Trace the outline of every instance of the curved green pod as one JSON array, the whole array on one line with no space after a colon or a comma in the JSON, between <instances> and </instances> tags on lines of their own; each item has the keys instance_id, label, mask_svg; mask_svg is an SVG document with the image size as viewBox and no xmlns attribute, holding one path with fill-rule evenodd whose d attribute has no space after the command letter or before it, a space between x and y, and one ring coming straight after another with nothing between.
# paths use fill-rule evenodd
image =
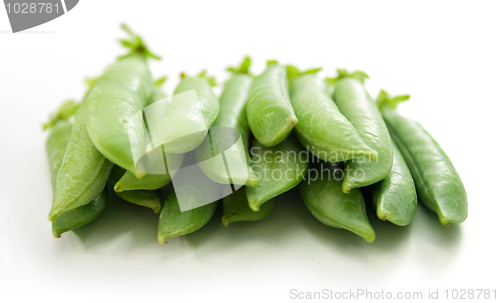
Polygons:
<instances>
[{"instance_id":1,"label":"curved green pod","mask_svg":"<svg viewBox=\"0 0 500 303\"><path fill-rule=\"evenodd\" d=\"M60 120L56 121L53 121L49 127L50 128L50 132L47 138L46 145L46 151L50 168L52 189L54 195L55 195L56 187L57 175L62 163L64 154L71 134L72 129L72 125L65 120Z\"/></svg>"},{"instance_id":2,"label":"curved green pod","mask_svg":"<svg viewBox=\"0 0 500 303\"><path fill-rule=\"evenodd\" d=\"M395 144L393 144L394 154L393 166L390 172L383 180L368 187L368 195L379 219L389 221L399 226L406 226L412 221L417 209L417 196L414 182L409 169L401 153Z\"/></svg>"},{"instance_id":3,"label":"curved green pod","mask_svg":"<svg viewBox=\"0 0 500 303\"><path fill-rule=\"evenodd\" d=\"M49 221L54 221L58 216L67 211L86 205L96 198L102 192L104 188L113 164L104 157L95 147L87 131L85 122L86 110L85 104L87 99L85 97L74 118L74 122L70 138L65 151L60 169L57 175L55 195L49 217Z\"/></svg>"},{"instance_id":4,"label":"curved green pod","mask_svg":"<svg viewBox=\"0 0 500 303\"><path fill-rule=\"evenodd\" d=\"M275 146L285 139L290 133L298 121L291 104L289 95L286 68L275 63L271 63L261 75L255 79L252 85L246 105L248 123L253 134L261 144L267 147Z\"/></svg>"},{"instance_id":5,"label":"curved green pod","mask_svg":"<svg viewBox=\"0 0 500 303\"><path fill-rule=\"evenodd\" d=\"M461 223L465 221L468 215L468 208L467 193L459 175L449 158L432 136L417 122L406 118L399 115L394 108L398 102L406 100L409 96L390 98L383 90L378 99L380 107L393 139L403 155L415 182L418 197L428 208L437 213L441 224L447 226L451 223Z\"/></svg>"},{"instance_id":6,"label":"curved green pod","mask_svg":"<svg viewBox=\"0 0 500 303\"><path fill-rule=\"evenodd\" d=\"M156 190L161 188L165 186L171 182L171 177L169 173L163 174L147 174L141 178L137 178L132 172L126 171L118 181L114 185L114 191L117 193L129 191L146 190Z\"/></svg>"},{"instance_id":7,"label":"curved green pod","mask_svg":"<svg viewBox=\"0 0 500 303\"><path fill-rule=\"evenodd\" d=\"M333 98L341 112L352 124L364 142L373 150L377 152L376 160L365 157L349 160L344 167L345 171L345 175L342 186L343 191L347 193L354 188L364 187L375 183L383 179L390 172L393 161L393 150L390 136L383 119L375 103L364 89L362 81L352 77L344 77L341 75L334 85L334 93Z\"/></svg>"},{"instance_id":8,"label":"curved green pod","mask_svg":"<svg viewBox=\"0 0 500 303\"><path fill-rule=\"evenodd\" d=\"M123 200L134 204L152 209L156 213L160 213L162 207L160 191L158 190L132 190L128 191L123 191L115 193L119 198ZM112 170L108 181L109 186L112 186L124 175L125 171L124 169L120 167L115 165Z\"/></svg>"},{"instance_id":9,"label":"curved green pod","mask_svg":"<svg viewBox=\"0 0 500 303\"><path fill-rule=\"evenodd\" d=\"M267 202L260 207L259 211L255 212L249 207L246 195L246 187L242 187L236 191L226 197L222 198L223 214L222 219L222 224L226 227L231 223L235 222L248 221L256 221L261 220L267 217L272 211L274 207L276 199L272 199Z\"/></svg>"},{"instance_id":10,"label":"curved green pod","mask_svg":"<svg viewBox=\"0 0 500 303\"><path fill-rule=\"evenodd\" d=\"M196 208L181 212L175 191L174 190L168 195L160 215L158 227L158 240L160 244L165 244L170 238L185 235L194 232L206 225L212 217L215 212L217 205L217 201Z\"/></svg>"},{"instance_id":11,"label":"curved green pod","mask_svg":"<svg viewBox=\"0 0 500 303\"><path fill-rule=\"evenodd\" d=\"M211 79L207 79L204 72L199 75L194 77L183 76L182 80L175 90L174 95L162 119L152 131L153 145L158 146L163 145L166 153L186 153L198 147L203 141L206 136L209 129L216 119L219 111L219 102L212 90Z\"/></svg>"},{"instance_id":12,"label":"curved green pod","mask_svg":"<svg viewBox=\"0 0 500 303\"><path fill-rule=\"evenodd\" d=\"M89 203L85 205L68 211L63 213L55 219L52 223L52 232L55 238L60 238L61 234L66 232L83 226L95 220L103 211L106 203L107 197L107 189L105 188L96 198Z\"/></svg>"},{"instance_id":13,"label":"curved green pod","mask_svg":"<svg viewBox=\"0 0 500 303\"><path fill-rule=\"evenodd\" d=\"M375 240L375 233L367 217L363 195L359 189L354 189L347 193L342 192L342 181L343 171L342 164L338 163L320 162L316 160L311 163L307 178L299 185L300 194L305 204L314 217L324 224L336 228L345 229L358 235L370 243Z\"/></svg>"},{"instance_id":14,"label":"curved green pod","mask_svg":"<svg viewBox=\"0 0 500 303\"><path fill-rule=\"evenodd\" d=\"M165 154L161 147L156 147L150 154L150 159L156 160L155 161L154 165L165 167L165 174L146 174L140 178L137 178L135 174L127 170L120 179L114 185L115 192L131 191L138 190L154 190L159 189L167 185L171 181L172 177L170 174L167 162L171 162L175 167L175 164L181 164L184 156L183 154ZM166 78L163 78L156 81L152 92L148 100L148 106L167 97L161 89L161 86ZM163 155L157 157L151 156L155 153L160 153Z\"/></svg>"},{"instance_id":15,"label":"curved green pod","mask_svg":"<svg viewBox=\"0 0 500 303\"><path fill-rule=\"evenodd\" d=\"M86 120L87 129L94 145L107 159L140 177L144 174L136 168L132 152L129 133L143 134L145 126L129 122L133 116L145 107L153 86L153 81L147 65L147 58L152 56L140 38L131 32L132 39L123 43L131 49L129 55L121 58L114 64L107 68L103 74L97 79L87 99L86 106L87 113Z\"/></svg>"},{"instance_id":16,"label":"curved green pod","mask_svg":"<svg viewBox=\"0 0 500 303\"><path fill-rule=\"evenodd\" d=\"M312 74L303 74L292 81L291 90L291 103L298 118L298 123L295 127L295 132L300 142L315 156L325 161L332 162L337 162L349 160L354 158L376 156L377 152L368 147L358 134L355 128L339 110L330 95L325 81Z\"/></svg>"},{"instance_id":17,"label":"curved green pod","mask_svg":"<svg viewBox=\"0 0 500 303\"><path fill-rule=\"evenodd\" d=\"M52 223L52 232L55 238L59 238L62 233L78 228L89 223L98 217L102 212L104 208L106 200L106 188L97 198L96 198L86 205L64 212L55 219ZM50 133L47 139L46 148L51 174L51 181L53 193L56 193L56 187L57 175L63 160L64 153L71 134L72 126L71 124L64 120L53 120L48 127L50 129Z\"/></svg>"},{"instance_id":18,"label":"curved green pod","mask_svg":"<svg viewBox=\"0 0 500 303\"><path fill-rule=\"evenodd\" d=\"M249 207L255 211L259 211L260 207L266 202L298 185L306 173L308 166L308 153L302 146L295 136L291 135L277 145L272 147L266 147L261 144L254 138L251 149L252 157L252 168L259 177L259 184L255 188L247 187L246 191Z\"/></svg>"},{"instance_id":19,"label":"curved green pod","mask_svg":"<svg viewBox=\"0 0 500 303\"><path fill-rule=\"evenodd\" d=\"M220 112L210 131L209 140L205 139L207 144L202 144L195 150L196 158L199 166L206 176L215 182L223 184L240 184L255 187L258 183L258 179L251 167L251 162L248 149L250 130L247 122L246 107L246 101L251 85L253 81L253 77L245 73L237 73L224 85L224 90L220 98ZM220 154L224 154L226 163L231 163L238 166L238 169L234 169L229 172L225 165L221 165L212 161L203 161ZM249 63L249 57L242 64ZM243 144L237 143L240 138ZM245 164L241 164L244 160Z\"/></svg>"}]
</instances>

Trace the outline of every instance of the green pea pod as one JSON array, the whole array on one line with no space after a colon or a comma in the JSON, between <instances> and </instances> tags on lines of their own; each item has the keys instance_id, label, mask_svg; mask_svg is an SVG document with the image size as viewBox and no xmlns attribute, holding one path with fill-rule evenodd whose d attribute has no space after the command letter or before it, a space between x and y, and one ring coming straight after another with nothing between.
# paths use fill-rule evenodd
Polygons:
<instances>
[{"instance_id":1,"label":"green pea pod","mask_svg":"<svg viewBox=\"0 0 500 303\"><path fill-rule=\"evenodd\" d=\"M273 198L293 188L299 184L306 172L308 167L308 160L307 162L308 153L302 146L295 136L291 135L277 145L272 147L266 147L261 144L254 138L251 149L252 157L252 168L259 177L259 185L253 188L247 186L246 192L249 206L253 211L258 211L263 204Z\"/></svg>"},{"instance_id":2,"label":"green pea pod","mask_svg":"<svg viewBox=\"0 0 500 303\"><path fill-rule=\"evenodd\" d=\"M376 160L365 157L349 160L344 167L345 173L342 186L342 190L347 194L351 189L367 186L375 183L383 179L390 172L393 161L393 150L390 136L383 119L375 103L364 89L362 81L355 77L343 75L342 70L340 70L338 79L334 85L334 93L333 98L341 112L352 124L362 139L369 147L377 152Z\"/></svg>"},{"instance_id":3,"label":"green pea pod","mask_svg":"<svg viewBox=\"0 0 500 303\"><path fill-rule=\"evenodd\" d=\"M159 189L167 185L171 180L171 176L166 169L166 174L145 174L142 178L138 178L132 173L130 171L126 171L118 181L114 185L114 191L118 193L123 192L129 191L144 190L154 190ZM159 165L164 165L163 160L162 163L157 164Z\"/></svg>"},{"instance_id":4,"label":"green pea pod","mask_svg":"<svg viewBox=\"0 0 500 303\"><path fill-rule=\"evenodd\" d=\"M461 223L465 221L468 215L468 204L466 191L459 175L449 158L432 136L417 122L401 116L395 111L396 103L406 100L410 96L403 96L391 98L383 90L377 100L390 131L391 135L404 157L414 179L419 199L430 209L438 215L441 224L447 226L451 223Z\"/></svg>"},{"instance_id":5,"label":"green pea pod","mask_svg":"<svg viewBox=\"0 0 500 303\"><path fill-rule=\"evenodd\" d=\"M170 238L185 235L194 232L207 224L212 217L217 207L217 202L210 203L196 208L181 212L175 191L171 191L166 200L160 215L158 230L158 240L160 244L165 244Z\"/></svg>"},{"instance_id":6,"label":"green pea pod","mask_svg":"<svg viewBox=\"0 0 500 303\"><path fill-rule=\"evenodd\" d=\"M153 145L158 146L163 145L166 153L185 153L194 149L200 145L206 136L209 129L216 119L219 111L219 102L212 90L213 79L208 79L203 71L201 74L195 77L184 76L175 91L171 101L162 119L152 131ZM194 91L196 95L193 94L189 91Z\"/></svg>"},{"instance_id":7,"label":"green pea pod","mask_svg":"<svg viewBox=\"0 0 500 303\"><path fill-rule=\"evenodd\" d=\"M78 109L75 115L73 128L63 158L62 164L57 175L56 186L53 203L49 216L49 221L54 221L59 215L70 210L86 205L99 196L104 188L113 164L104 157L95 147L87 131L85 121L86 111L85 103L88 97L84 97L82 104Z\"/></svg>"},{"instance_id":8,"label":"green pea pod","mask_svg":"<svg viewBox=\"0 0 500 303\"><path fill-rule=\"evenodd\" d=\"M299 121L295 128L295 132L300 142L315 156L325 161L332 162L339 162L361 157L376 157L377 153L365 144L354 127L340 111L328 92L328 88L325 81L316 77L314 74L306 73L299 76L292 82L291 89L291 102Z\"/></svg>"},{"instance_id":9,"label":"green pea pod","mask_svg":"<svg viewBox=\"0 0 500 303\"><path fill-rule=\"evenodd\" d=\"M167 185L171 180L172 176L170 175L166 159L168 157L172 164L181 163L184 155L182 154L170 154L166 155L161 147L156 147L151 153L150 158L151 159L159 160L155 165L161 166L165 167L165 174L145 174L142 178L137 178L135 174L127 170L120 179L114 185L115 192L131 191L138 190L154 190L159 189ZM155 86L148 100L148 106L167 97L161 89L161 86L166 78L161 78L155 82ZM161 153L163 157L155 157L151 156L154 153Z\"/></svg>"},{"instance_id":10,"label":"green pea pod","mask_svg":"<svg viewBox=\"0 0 500 303\"><path fill-rule=\"evenodd\" d=\"M72 125L65 120L59 120L53 122L50 126L50 133L47 139L46 144L46 149L51 175L51 181L53 194L55 195L56 189L57 174L61 166L68 141L69 141L72 129Z\"/></svg>"},{"instance_id":11,"label":"green pea pod","mask_svg":"<svg viewBox=\"0 0 500 303\"><path fill-rule=\"evenodd\" d=\"M119 198L123 200L137 205L146 207L151 209L156 213L160 213L162 206L161 201L160 190L131 190L129 191L116 192L116 194ZM115 165L109 177L108 184L112 186L124 175L125 171L124 169L120 167Z\"/></svg>"},{"instance_id":12,"label":"green pea pod","mask_svg":"<svg viewBox=\"0 0 500 303\"><path fill-rule=\"evenodd\" d=\"M316 159L312 161L311 166L308 172L308 176L299 186L300 194L305 204L314 217L324 224L336 228L345 229L354 233L365 239L369 243L373 242L375 238L375 233L367 217L363 195L359 189L353 189L348 195L342 191L342 184L343 168L341 163L320 162Z\"/></svg>"},{"instance_id":13,"label":"green pea pod","mask_svg":"<svg viewBox=\"0 0 500 303\"><path fill-rule=\"evenodd\" d=\"M106 203L107 197L107 189L105 188L97 197L89 203L85 205L68 211L63 213L55 219L52 223L52 232L55 238L59 238L61 234L74 229L78 228L87 224L95 220L103 211Z\"/></svg>"},{"instance_id":14,"label":"green pea pod","mask_svg":"<svg viewBox=\"0 0 500 303\"><path fill-rule=\"evenodd\" d=\"M382 220L387 220L399 226L406 226L412 221L417 209L417 198L415 186L412 176L406 163L399 149L393 143L394 153L393 165L389 174L381 181L368 187L368 195L376 211L378 218Z\"/></svg>"},{"instance_id":15,"label":"green pea pod","mask_svg":"<svg viewBox=\"0 0 500 303\"><path fill-rule=\"evenodd\" d=\"M106 189L99 196L88 204L63 213L52 222L52 232L55 238L59 238L62 233L78 228L91 222L99 216L104 208L106 200ZM51 131L47 139L46 148L50 167L52 188L54 194L56 191L56 187L57 175L62 163L65 150L71 134L72 125L66 121L67 119L53 121L48 127Z\"/></svg>"},{"instance_id":16,"label":"green pea pod","mask_svg":"<svg viewBox=\"0 0 500 303\"><path fill-rule=\"evenodd\" d=\"M261 144L267 147L275 146L285 139L290 133L298 121L291 104L289 95L287 74L285 68L275 63L270 63L264 72L253 82L246 105L247 115L249 126L253 134Z\"/></svg>"},{"instance_id":17,"label":"green pea pod","mask_svg":"<svg viewBox=\"0 0 500 303\"><path fill-rule=\"evenodd\" d=\"M245 73L239 72L234 75L225 85L224 90L220 99L220 112L210 131L210 140L205 139L206 144L201 144L196 150L196 158L199 166L206 176L215 182L223 184L233 183L246 185L255 187L258 183L258 179L250 165L251 161L248 151L248 144L250 131L248 126L245 105L251 85L253 81L253 77ZM203 161L220 154L224 154L227 163L239 164L243 160L247 162L240 169L233 169L230 173L222 163L216 163L212 161ZM240 70L246 66L246 73L250 62L248 56L241 65ZM242 140L242 144L231 144L239 138ZM234 130L238 132L230 132Z\"/></svg>"},{"instance_id":18,"label":"green pea pod","mask_svg":"<svg viewBox=\"0 0 500 303\"><path fill-rule=\"evenodd\" d=\"M130 48L130 54L121 58L104 72L96 81L86 103L86 123L88 132L96 148L110 161L133 173L139 178L145 174L138 171L135 165L130 142L129 133L143 134L143 126L135 123L128 123L131 118L145 107L153 85L153 81L147 65L147 57L155 57L148 50L140 38L128 30L132 37L130 41L123 41L123 45Z\"/></svg>"},{"instance_id":19,"label":"green pea pod","mask_svg":"<svg viewBox=\"0 0 500 303\"><path fill-rule=\"evenodd\" d=\"M157 158L162 162L156 163L159 166L164 166L166 174L146 174L141 178L137 178L134 174L127 170L118 181L114 185L114 191L118 193L120 192L142 190L154 190L159 189L165 186L171 182L172 176L169 172L169 169L166 162L170 162L174 167L176 164L180 165L184 156L183 154L168 154L169 161L166 160L167 155L163 151L160 146L160 148L154 150L153 153L162 153L164 157L162 158ZM175 168L173 171L175 172Z\"/></svg>"},{"instance_id":20,"label":"green pea pod","mask_svg":"<svg viewBox=\"0 0 500 303\"><path fill-rule=\"evenodd\" d=\"M246 195L246 187L243 187L238 190L227 196L222 199L223 213L222 220L222 224L226 227L231 223L235 222L246 221L256 221L261 220L265 218L270 214L274 207L276 199L272 199L267 202L260 207L259 211L255 212L249 207Z\"/></svg>"}]
</instances>

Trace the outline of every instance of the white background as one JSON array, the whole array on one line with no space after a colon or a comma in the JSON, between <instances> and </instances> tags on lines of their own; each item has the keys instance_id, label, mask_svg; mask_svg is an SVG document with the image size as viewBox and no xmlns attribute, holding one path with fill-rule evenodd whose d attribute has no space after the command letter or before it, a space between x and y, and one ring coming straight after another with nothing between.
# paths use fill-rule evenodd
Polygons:
<instances>
[{"instance_id":1,"label":"white background","mask_svg":"<svg viewBox=\"0 0 500 303\"><path fill-rule=\"evenodd\" d=\"M373 291L422 291L426 298L429 289L438 289L442 300L445 288L498 288L498 219L500 215L498 160L500 53L498 2L378 1L247 1L87 1L82 1L69 13L46 24L18 34L11 34L6 12L0 8L0 204L0 300L49 299L54 302L83 301L129 301L180 302L184 301L209 302L273 302L290 301L290 290L306 291L366 289ZM409 93L413 97L399 108L402 113L421 122L434 136L452 160L463 179L469 198L469 218L464 224L447 228L440 225L435 214L420 206L413 224L403 228L378 221L370 209L370 219L377 233L376 243L368 244L351 233L326 227L313 218L293 191L281 197L272 215L263 221L254 223L235 223L226 228L221 225L219 211L208 225L192 235L173 239L163 247L156 242L157 217L149 210L117 201L111 201L101 218L88 226L54 240L46 217L51 203L50 177L44 147L46 136L40 126L60 102L68 98L80 98L84 91L83 78L97 75L123 51L115 39L124 37L118 26L123 20L141 34L153 50L164 57L161 62L151 62L154 76L169 75L166 91L173 92L181 71L193 74L205 68L221 82L227 77L224 68L238 63L246 53L254 59L253 73L260 73L268 58L295 64L301 68L324 67L323 75L334 75L337 68L361 69L371 76L366 88L375 97L381 87L394 94Z\"/></svg>"}]
</instances>

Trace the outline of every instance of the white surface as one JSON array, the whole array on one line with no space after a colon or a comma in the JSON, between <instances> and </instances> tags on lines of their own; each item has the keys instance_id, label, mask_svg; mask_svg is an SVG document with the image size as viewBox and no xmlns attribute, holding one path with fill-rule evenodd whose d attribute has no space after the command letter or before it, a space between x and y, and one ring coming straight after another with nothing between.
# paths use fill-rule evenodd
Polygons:
<instances>
[{"instance_id":1,"label":"white surface","mask_svg":"<svg viewBox=\"0 0 500 303\"><path fill-rule=\"evenodd\" d=\"M497 36L500 25L498 2L380 2L252 1L245 4L234 1L168 1L88 1L82 1L67 15L23 33L11 34L5 10L0 8L0 154L2 162L0 181L0 300L48 299L59 302L86 300L141 301L155 297L156 302L208 301L229 302L288 302L292 288L302 291L320 291L325 288L337 291L364 288L374 291L422 291L425 298L429 289L439 288L441 296L446 288L498 288L498 219L500 215L498 160L500 41ZM220 213L203 229L191 235L171 240L165 247L156 242L157 218L151 211L123 203L112 203L95 223L55 240L46 217L51 203L50 179L44 148L46 134L41 131L41 124L60 102L67 98L79 98L83 93L83 77L98 75L122 51L115 39L124 36L117 25L124 20L145 38L152 49L164 57L164 61L151 63L154 76L169 75L167 91L172 93L180 72L195 73L205 68L221 81L226 77L225 66L238 63L246 53L254 59L253 72L260 73L267 59L275 59L304 68L324 66L324 75L333 75L337 67L365 70L371 77L366 87L374 97L382 87L394 94L409 93L413 97L399 109L402 113L419 121L431 132L449 155L463 179L469 198L469 218L464 224L447 228L440 226L436 216L421 206L414 221L409 227L401 228L370 218L377 234L376 243L368 244L353 234L324 226L314 219L292 192L280 198L272 215L263 221L254 223L234 223L225 229L220 223Z\"/></svg>"}]
</instances>

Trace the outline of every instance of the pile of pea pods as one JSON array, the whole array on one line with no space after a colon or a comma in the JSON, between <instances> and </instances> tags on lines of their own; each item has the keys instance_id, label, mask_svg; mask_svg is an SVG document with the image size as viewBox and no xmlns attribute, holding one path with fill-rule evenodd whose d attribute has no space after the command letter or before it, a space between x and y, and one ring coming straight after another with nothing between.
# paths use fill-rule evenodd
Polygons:
<instances>
[{"instance_id":1,"label":"pile of pea pods","mask_svg":"<svg viewBox=\"0 0 500 303\"><path fill-rule=\"evenodd\" d=\"M123 25L130 38L121 42L129 53L119 58L96 79L87 81L88 89L80 102L69 101L62 104L44 127L49 130L46 147L50 167L53 196L52 206L48 217L52 224L52 232L55 237L90 223L102 213L109 194L114 194L122 200L150 209L159 215L158 240L161 244L173 237L189 234L203 227L212 218L219 203L223 209L222 222L226 227L233 222L263 220L273 211L276 197L296 187L308 210L323 224L355 233L369 242L374 242L375 233L367 217L366 204L375 209L377 218L404 227L413 220L419 200L432 211L443 225L465 222L468 214L467 194L459 175L447 155L429 133L418 123L399 115L396 109L398 103L407 100L409 96L391 96L383 90L375 101L364 89L365 73L358 71L351 73L339 68L337 77L322 79L315 74L321 69L302 71L293 66L284 66L271 60L262 74L256 76L249 74L250 58L246 57L240 67L228 68L230 75L219 98L212 92L215 81L204 73L194 76L183 75L173 95L195 90L196 100L186 98L172 99L158 124L148 131L163 142L175 142L156 148L156 152L174 157L181 162L188 153L199 159L206 159L225 150L224 138L213 137L205 144L210 128L223 127L237 130L243 142L237 151L244 155L245 176L230 175L226 168L199 161L200 168L211 181L240 185L238 189L216 201L182 212L172 181L175 176L166 171L162 174L147 174L138 169L132 154L129 133L133 116L166 96L161 87L165 77L154 82L148 67L148 60L160 58L151 52L140 37ZM264 178L266 172L280 172L280 178ZM193 182L193 192L205 186ZM199 126L208 131L188 133ZM166 189L167 195L162 200L161 189Z\"/></svg>"}]
</instances>

